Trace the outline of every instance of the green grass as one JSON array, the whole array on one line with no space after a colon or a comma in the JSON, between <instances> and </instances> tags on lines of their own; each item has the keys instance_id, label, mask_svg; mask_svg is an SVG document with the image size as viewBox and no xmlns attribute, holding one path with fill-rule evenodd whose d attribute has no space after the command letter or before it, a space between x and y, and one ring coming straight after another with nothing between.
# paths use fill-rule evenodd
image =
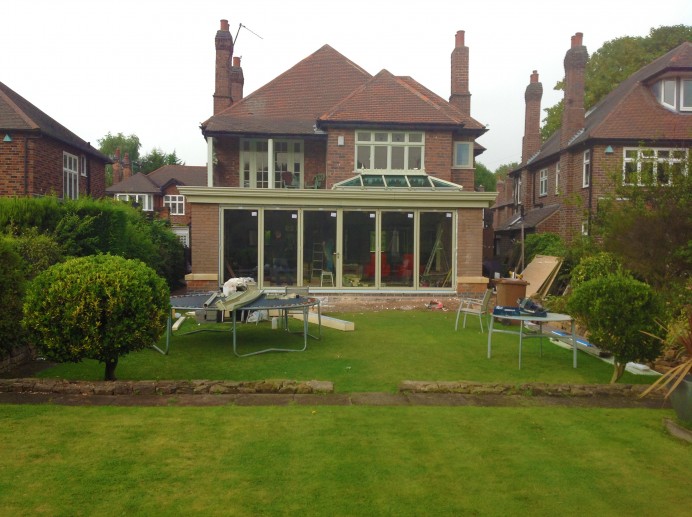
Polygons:
<instances>
[{"instance_id":1,"label":"green grass","mask_svg":"<svg viewBox=\"0 0 692 517\"><path fill-rule=\"evenodd\" d=\"M638 409L432 407L326 407L322 406L185 408L16 406L0 405L0 514L5 515L313 515L317 516L408 515L654 516L658 517L684 515L692 503L689 483L692 461L690 447L663 432L660 418L669 411Z\"/></svg>"},{"instance_id":2,"label":"green grass","mask_svg":"<svg viewBox=\"0 0 692 517\"><path fill-rule=\"evenodd\" d=\"M120 360L116 373L118 379L203 379L252 380L266 379L333 380L337 392L395 391L402 380L435 380L517 383L534 382L588 384L609 382L613 367L583 352L579 353L577 370L572 367L572 352L544 340L543 357L539 356L539 341L533 338L524 342L522 369L518 370L518 335L493 334L493 357L487 360L487 335L480 332L477 320L469 319L466 329L453 330L456 313L412 310L340 314L335 316L355 322L355 332L343 332L323 327L321 341L309 340L307 351L299 353L270 353L238 359L232 352L232 338L227 325L206 325L211 329L225 328L226 332L205 332L173 337L169 356L164 356L150 349L128 355ZM267 322L257 325L244 323L238 327L238 349L242 353L272 346L300 346L302 337L271 329ZM39 376L86 380L103 379L103 366L92 360L78 364L63 364L42 372ZM621 383L650 383L651 377L626 374ZM200 328L195 322L185 323L180 333ZM300 322L293 321L293 328L299 328Z\"/></svg>"}]
</instances>

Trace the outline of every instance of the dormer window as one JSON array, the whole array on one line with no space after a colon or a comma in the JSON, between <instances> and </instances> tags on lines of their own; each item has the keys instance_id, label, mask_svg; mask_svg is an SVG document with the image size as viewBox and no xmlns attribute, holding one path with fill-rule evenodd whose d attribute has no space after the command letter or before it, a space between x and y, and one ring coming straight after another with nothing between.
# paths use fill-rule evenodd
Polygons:
<instances>
[{"instance_id":1,"label":"dormer window","mask_svg":"<svg viewBox=\"0 0 692 517\"><path fill-rule=\"evenodd\" d=\"M659 81L653 85L652 90L657 100L664 106L669 109L679 111L692 111L692 79L681 78L667 78Z\"/></svg>"}]
</instances>

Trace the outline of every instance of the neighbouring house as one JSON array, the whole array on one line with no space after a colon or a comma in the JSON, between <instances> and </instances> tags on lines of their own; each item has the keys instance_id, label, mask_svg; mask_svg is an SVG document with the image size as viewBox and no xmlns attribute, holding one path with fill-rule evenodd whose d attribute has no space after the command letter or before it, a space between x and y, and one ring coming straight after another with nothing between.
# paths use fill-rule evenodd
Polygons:
<instances>
[{"instance_id":1,"label":"neighbouring house","mask_svg":"<svg viewBox=\"0 0 692 517\"><path fill-rule=\"evenodd\" d=\"M66 199L74 199L85 195L100 199L105 193L105 167L110 161L109 157L103 154L8 87L0 81L0 196L32 196L53 195Z\"/></svg>"},{"instance_id":2,"label":"neighbouring house","mask_svg":"<svg viewBox=\"0 0 692 517\"><path fill-rule=\"evenodd\" d=\"M111 186L106 189L107 194L117 199L136 204L145 212L149 212L170 221L172 230L181 240L186 247L190 246L191 211L187 200L177 189L181 186L199 186L206 185L206 174L207 168L203 166L165 165L147 174L137 173L133 175L127 155L121 161L119 149L115 154L114 169L114 176L123 180Z\"/></svg>"},{"instance_id":3,"label":"neighbouring house","mask_svg":"<svg viewBox=\"0 0 692 517\"><path fill-rule=\"evenodd\" d=\"M542 144L539 131L542 88L535 70L525 91L526 111L521 165L509 174L508 180L498 185L498 198L494 206L495 249L497 256L507 256L522 233L554 232L569 242L576 236L589 234L591 217L597 212L599 199L612 192L617 182L628 184L645 184L647 177L658 183L669 184L675 172L687 173L692 142L692 42L686 42L650 63L629 77L587 112L584 107L584 73L588 55L581 32L572 37L571 47L564 57L565 77L564 110L561 127Z\"/></svg>"},{"instance_id":4,"label":"neighbouring house","mask_svg":"<svg viewBox=\"0 0 692 517\"><path fill-rule=\"evenodd\" d=\"M254 277L262 289L297 284L319 291L360 292L478 292L486 288L488 279L482 277L483 208L489 208L497 194L474 191L474 157L484 149L474 141L487 130L470 115L469 50L464 44L464 32L459 30L451 57L451 96L448 102L408 76L396 76L384 69L373 76L327 44L248 96L243 95L244 73L233 53L234 43L225 19L216 35L216 77L213 115L200 126L208 145L207 184L203 187L178 187L191 204L193 272L187 277L188 288L216 288L231 276Z\"/></svg>"}]
</instances>

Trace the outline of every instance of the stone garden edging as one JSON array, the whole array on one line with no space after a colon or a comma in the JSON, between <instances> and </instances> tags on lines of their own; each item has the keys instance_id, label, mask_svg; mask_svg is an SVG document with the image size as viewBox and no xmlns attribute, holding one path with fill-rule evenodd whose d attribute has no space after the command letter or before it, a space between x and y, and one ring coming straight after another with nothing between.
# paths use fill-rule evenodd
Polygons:
<instances>
[{"instance_id":1,"label":"stone garden edging","mask_svg":"<svg viewBox=\"0 0 692 517\"><path fill-rule=\"evenodd\" d=\"M183 394L187 395L228 394L334 394L334 384L329 381L262 380L256 381L224 381L208 380L176 381L170 380L148 381L71 381L59 379L19 378L17 379L0 379L0 393L23 393L81 395L166 395ZM437 394L496 395L559 397L615 397L636 398L646 389L647 385L616 384L590 384L584 385L533 383L516 384L486 383L460 381L438 382L405 380L399 386L398 392L402 394L424 393ZM646 398L663 399L663 393L655 391Z\"/></svg>"}]
</instances>

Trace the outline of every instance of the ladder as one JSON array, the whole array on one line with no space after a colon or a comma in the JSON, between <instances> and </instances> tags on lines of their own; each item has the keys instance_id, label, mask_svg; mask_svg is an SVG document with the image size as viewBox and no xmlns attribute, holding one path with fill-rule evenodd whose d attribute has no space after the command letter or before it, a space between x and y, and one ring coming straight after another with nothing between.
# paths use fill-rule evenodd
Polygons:
<instances>
[{"instance_id":1,"label":"ladder","mask_svg":"<svg viewBox=\"0 0 692 517\"><path fill-rule=\"evenodd\" d=\"M431 269L436 259L440 257L444 265L444 269L449 269L449 265L444 251L444 247L442 243L443 231L443 226L440 224L438 224L436 232L436 238L434 243L433 248L427 263L424 271L423 276L429 275Z\"/></svg>"}]
</instances>

